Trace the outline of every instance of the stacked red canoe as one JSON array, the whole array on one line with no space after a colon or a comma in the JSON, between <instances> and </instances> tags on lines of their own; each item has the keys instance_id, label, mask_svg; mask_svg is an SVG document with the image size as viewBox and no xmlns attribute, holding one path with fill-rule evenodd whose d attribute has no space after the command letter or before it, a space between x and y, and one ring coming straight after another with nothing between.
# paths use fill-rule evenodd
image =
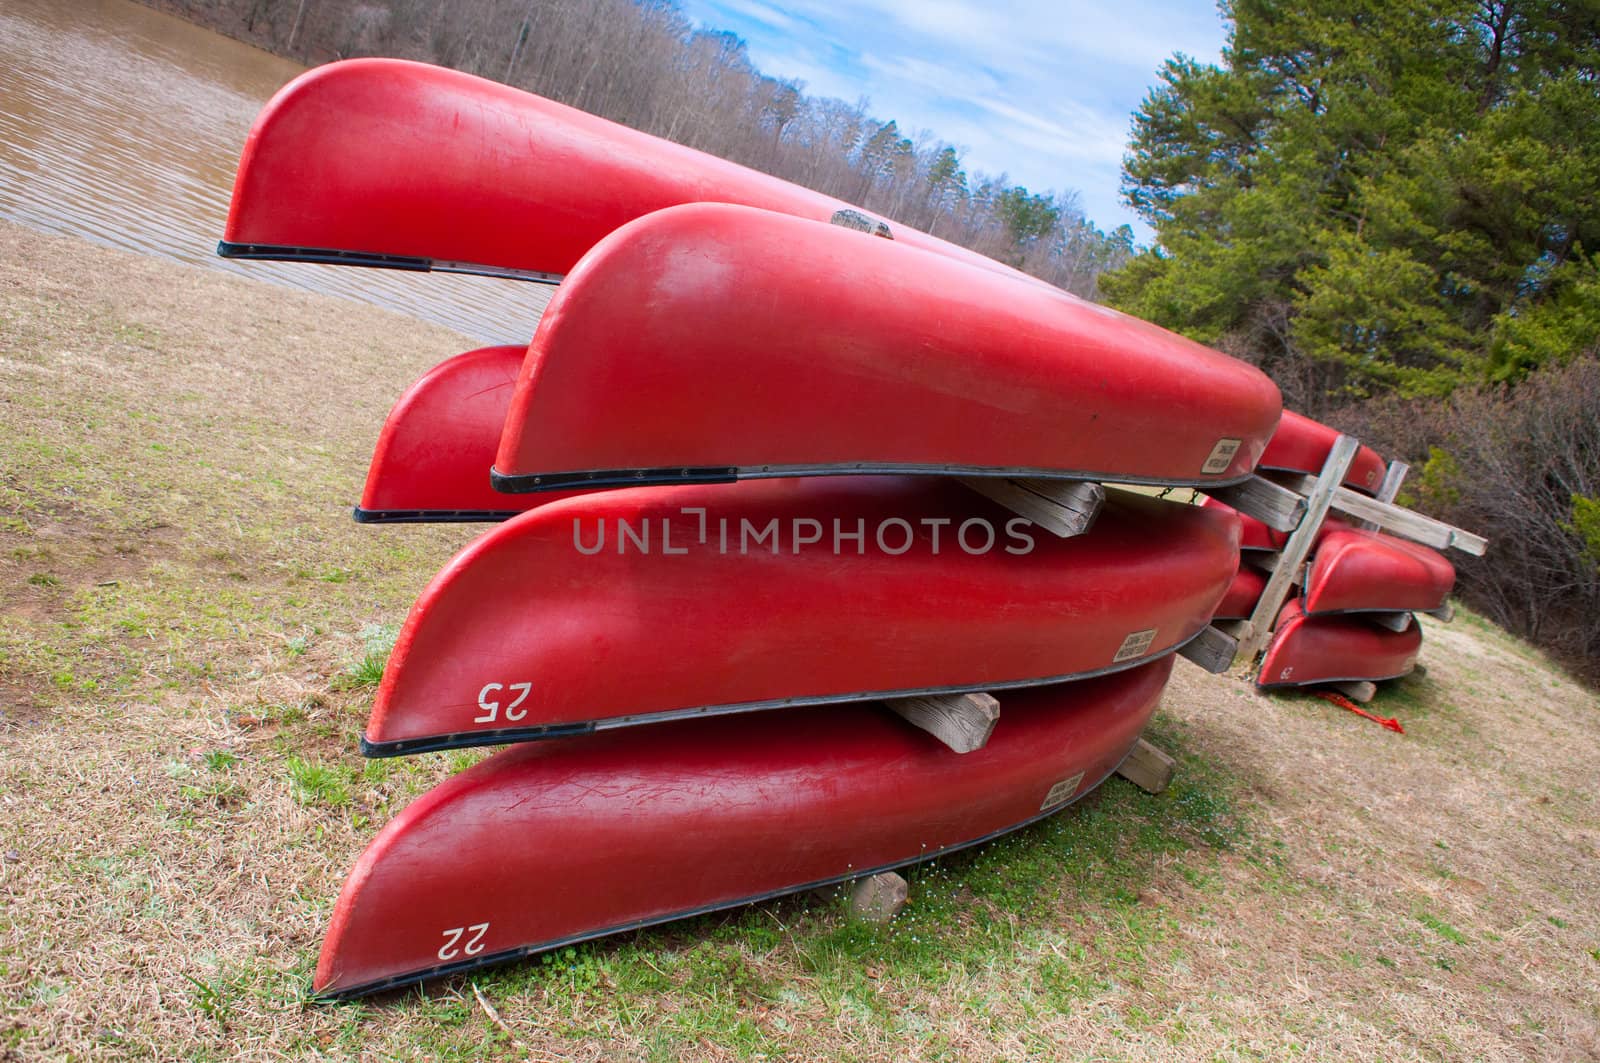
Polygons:
<instances>
[{"instance_id":1,"label":"stacked red canoe","mask_svg":"<svg viewBox=\"0 0 1600 1063\"><path fill-rule=\"evenodd\" d=\"M1207 625L1239 567L1239 525L1225 513L1113 490L1087 533L1058 539L954 480L953 476L1215 487L1248 477L1280 417L1279 392L1259 371L1152 326L1074 298L996 263L814 193L490 82L418 64L370 59L326 66L291 83L263 111L244 150L223 253L562 280L529 345L474 350L439 365L402 396L382 428L356 519L497 521L432 579L404 622L361 744L368 756L518 742L420 798L382 831L358 862L337 904L314 982L318 995L355 996L614 932L933 858L1049 815L1095 788L1134 747L1181 648ZM960 755L889 711L884 700L998 691L1002 714L986 745Z\"/></svg>"},{"instance_id":2,"label":"stacked red canoe","mask_svg":"<svg viewBox=\"0 0 1600 1063\"><path fill-rule=\"evenodd\" d=\"M1413 614L1444 612L1454 583L1455 569L1445 557L1430 547L1331 517L1320 527L1308 563L1294 575L1297 593L1280 609L1255 682L1262 687L1312 686L1359 681L1379 681L1403 676L1413 670L1421 643L1421 631ZM1268 581L1259 564L1270 564L1288 537L1245 514L1234 514L1240 519L1242 564L1216 616L1218 620L1249 619ZM1303 474L1319 472L1338 434L1336 430L1288 410L1261 460L1262 471ZM1345 479L1346 486L1372 494L1383 480L1385 463L1375 451L1360 446ZM1207 497L1203 506L1232 513L1228 507Z\"/></svg>"}]
</instances>

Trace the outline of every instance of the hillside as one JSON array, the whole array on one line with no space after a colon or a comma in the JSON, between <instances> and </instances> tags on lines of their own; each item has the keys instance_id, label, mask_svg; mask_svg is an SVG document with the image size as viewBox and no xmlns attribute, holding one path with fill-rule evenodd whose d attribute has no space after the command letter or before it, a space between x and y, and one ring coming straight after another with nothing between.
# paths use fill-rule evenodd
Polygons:
<instances>
[{"instance_id":1,"label":"hillside","mask_svg":"<svg viewBox=\"0 0 1600 1063\"><path fill-rule=\"evenodd\" d=\"M471 527L358 527L349 518L376 429L394 396L428 366L470 345L462 336L373 309L0 225L0 932L0 1059L165 1057L602 1058L624 1057L985 1059L1051 1056L1567 1059L1600 1055L1600 809L1592 784L1600 747L1600 700L1528 647L1465 612L1449 627L1426 620L1425 673L1385 690L1375 707L1405 723L1402 737L1310 697L1259 697L1247 683L1180 664L1152 738L1181 759L1175 788L1154 798L1115 778L1079 806L1019 835L914 873L911 908L886 931L849 923L839 901L804 897L670 925L356 1007L306 1007L302 999L333 897L364 842L411 797L476 756L456 753L362 763L355 746L385 643L428 576L477 530Z\"/></svg>"}]
</instances>

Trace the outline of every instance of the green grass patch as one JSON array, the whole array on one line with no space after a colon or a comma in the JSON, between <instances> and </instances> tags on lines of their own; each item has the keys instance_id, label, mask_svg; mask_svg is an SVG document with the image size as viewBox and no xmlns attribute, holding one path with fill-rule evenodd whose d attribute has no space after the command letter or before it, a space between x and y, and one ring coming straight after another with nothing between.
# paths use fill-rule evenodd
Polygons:
<instances>
[{"instance_id":1,"label":"green grass patch","mask_svg":"<svg viewBox=\"0 0 1600 1063\"><path fill-rule=\"evenodd\" d=\"M336 691L347 691L374 688L381 683L398 631L394 625L369 625L360 632L365 648L365 654L347 669L334 678L332 685Z\"/></svg>"},{"instance_id":2,"label":"green grass patch","mask_svg":"<svg viewBox=\"0 0 1600 1063\"><path fill-rule=\"evenodd\" d=\"M1469 937L1443 920L1426 912L1418 912L1416 917L1422 924L1442 937L1454 944L1463 945L1469 943Z\"/></svg>"},{"instance_id":3,"label":"green grass patch","mask_svg":"<svg viewBox=\"0 0 1600 1063\"><path fill-rule=\"evenodd\" d=\"M348 806L351 800L351 787L356 775L356 769L343 765L331 766L304 759L298 756L290 756L286 762L294 797L303 805L342 808Z\"/></svg>"}]
</instances>

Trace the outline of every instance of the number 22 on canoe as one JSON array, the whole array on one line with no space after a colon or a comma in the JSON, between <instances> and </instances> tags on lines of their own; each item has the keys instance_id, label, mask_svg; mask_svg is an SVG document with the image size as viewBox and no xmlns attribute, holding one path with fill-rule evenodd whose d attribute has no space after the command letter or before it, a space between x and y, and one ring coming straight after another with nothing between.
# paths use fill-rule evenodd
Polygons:
<instances>
[{"instance_id":1,"label":"number 22 on canoe","mask_svg":"<svg viewBox=\"0 0 1600 1063\"><path fill-rule=\"evenodd\" d=\"M875 704L838 705L687 721L525 745L503 751L419 797L384 828L359 859L337 901L312 985L322 997L352 997L513 959L564 944L780 895L922 860L994 837L1064 808L1094 788L1122 762L1152 714L1172 666L1171 656L1117 674L1003 695L1003 715L985 747L961 755Z\"/></svg>"}]
</instances>

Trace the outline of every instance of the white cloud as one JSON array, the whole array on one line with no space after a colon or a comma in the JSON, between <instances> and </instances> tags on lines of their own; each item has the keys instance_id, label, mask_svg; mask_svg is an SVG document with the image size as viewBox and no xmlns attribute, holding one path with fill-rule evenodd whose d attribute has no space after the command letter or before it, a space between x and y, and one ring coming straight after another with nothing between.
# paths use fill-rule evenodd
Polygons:
<instances>
[{"instance_id":1,"label":"white cloud","mask_svg":"<svg viewBox=\"0 0 1600 1063\"><path fill-rule=\"evenodd\" d=\"M805 80L808 92L851 100L866 96L876 117L896 119L904 130L925 130L962 149L968 170L1002 173L1033 189L1077 190L1087 216L1106 229L1135 218L1117 200L1121 163L1131 117L1165 59L1178 50L1206 61L1216 61L1225 35L1219 14L1204 0L997 0L859 0L847 5L828 0L683 0L688 14L705 26L733 29L747 39L753 59L765 73Z\"/></svg>"}]
</instances>

